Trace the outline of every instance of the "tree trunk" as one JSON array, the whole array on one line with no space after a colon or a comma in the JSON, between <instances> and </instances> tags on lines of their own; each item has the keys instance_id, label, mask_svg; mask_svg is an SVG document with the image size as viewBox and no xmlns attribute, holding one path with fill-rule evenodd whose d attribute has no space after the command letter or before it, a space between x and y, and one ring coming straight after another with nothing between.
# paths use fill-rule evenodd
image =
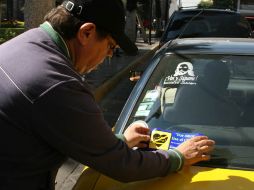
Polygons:
<instances>
[{"instance_id":1,"label":"tree trunk","mask_svg":"<svg viewBox=\"0 0 254 190\"><path fill-rule=\"evenodd\" d=\"M136 41L137 33L136 22L137 24L136 19L136 10L134 10L130 12L128 11L126 11L126 19L125 32L128 37L129 37L132 42L135 42Z\"/></svg>"},{"instance_id":2,"label":"tree trunk","mask_svg":"<svg viewBox=\"0 0 254 190\"><path fill-rule=\"evenodd\" d=\"M13 0L7 0L6 5L7 3L7 19L9 20L13 20Z\"/></svg>"},{"instance_id":3,"label":"tree trunk","mask_svg":"<svg viewBox=\"0 0 254 190\"><path fill-rule=\"evenodd\" d=\"M0 26L1 28L2 15L2 2L3 4L2 0L0 0Z\"/></svg>"},{"instance_id":4,"label":"tree trunk","mask_svg":"<svg viewBox=\"0 0 254 190\"><path fill-rule=\"evenodd\" d=\"M17 0L13 0L13 15L12 15L14 20L18 20L17 17L18 9L18 5Z\"/></svg>"},{"instance_id":5,"label":"tree trunk","mask_svg":"<svg viewBox=\"0 0 254 190\"><path fill-rule=\"evenodd\" d=\"M54 7L55 7L55 0L26 0L25 3L25 9L24 13L25 25L26 30L37 27L42 23L44 18L45 14L49 11Z\"/></svg>"}]
</instances>

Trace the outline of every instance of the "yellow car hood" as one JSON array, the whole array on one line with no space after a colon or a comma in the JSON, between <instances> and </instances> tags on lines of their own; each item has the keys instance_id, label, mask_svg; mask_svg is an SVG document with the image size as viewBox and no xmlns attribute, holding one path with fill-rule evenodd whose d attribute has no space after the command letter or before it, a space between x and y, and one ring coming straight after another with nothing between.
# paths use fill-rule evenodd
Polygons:
<instances>
[{"instance_id":1,"label":"yellow car hood","mask_svg":"<svg viewBox=\"0 0 254 190\"><path fill-rule=\"evenodd\" d=\"M218 190L222 189L229 190L254 190L254 172L252 171L237 170L227 169L211 168L192 166L193 167L186 168L180 172L169 175L165 177L142 181L136 182L126 183L122 183L118 181L114 180L95 171L89 168L86 168L81 176L78 181L74 189L77 190L142 190Z\"/></svg>"}]
</instances>

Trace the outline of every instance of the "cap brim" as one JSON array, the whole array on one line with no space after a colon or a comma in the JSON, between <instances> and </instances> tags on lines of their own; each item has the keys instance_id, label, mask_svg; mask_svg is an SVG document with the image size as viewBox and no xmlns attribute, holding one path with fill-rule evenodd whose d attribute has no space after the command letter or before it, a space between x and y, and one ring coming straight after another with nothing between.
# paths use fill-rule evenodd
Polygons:
<instances>
[{"instance_id":1,"label":"cap brim","mask_svg":"<svg viewBox=\"0 0 254 190\"><path fill-rule=\"evenodd\" d=\"M125 52L129 55L137 55L138 51L138 49L136 45L123 33L119 33L121 34L112 34L112 36L116 41L117 43L120 47Z\"/></svg>"}]
</instances>

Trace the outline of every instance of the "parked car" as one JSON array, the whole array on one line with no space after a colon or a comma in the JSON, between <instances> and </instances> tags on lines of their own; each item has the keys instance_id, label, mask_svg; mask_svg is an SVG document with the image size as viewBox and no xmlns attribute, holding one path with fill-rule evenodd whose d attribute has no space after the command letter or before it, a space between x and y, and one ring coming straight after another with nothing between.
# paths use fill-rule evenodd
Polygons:
<instances>
[{"instance_id":1,"label":"parked car","mask_svg":"<svg viewBox=\"0 0 254 190\"><path fill-rule=\"evenodd\" d=\"M250 25L246 19L239 13L232 11L228 10L212 9L183 9L174 12L171 16L164 32L162 36L160 41L160 45L162 45L166 42L173 39L178 38L201 37L220 37L243 38L247 38L252 37L252 31Z\"/></svg>"},{"instance_id":2,"label":"parked car","mask_svg":"<svg viewBox=\"0 0 254 190\"><path fill-rule=\"evenodd\" d=\"M156 189L193 190L214 190L219 189L252 190L254 182L254 52L254 39L214 38L187 38L185 39L177 39L167 43L156 53L151 62L134 88L115 126L115 133L122 134L131 123L138 120L145 120L152 132L151 137L150 148L165 149L173 148L190 137L204 134L217 142L210 161L202 162L165 177L129 183L122 183L99 173L87 167L76 184L75 190L87 189L94 190L144 190Z\"/></svg>"}]
</instances>

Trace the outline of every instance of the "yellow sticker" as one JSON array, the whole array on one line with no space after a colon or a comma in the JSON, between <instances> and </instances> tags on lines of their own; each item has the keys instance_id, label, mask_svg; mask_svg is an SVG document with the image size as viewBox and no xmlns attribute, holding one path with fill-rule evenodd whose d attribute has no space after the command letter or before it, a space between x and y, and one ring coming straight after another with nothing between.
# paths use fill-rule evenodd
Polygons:
<instances>
[{"instance_id":1,"label":"yellow sticker","mask_svg":"<svg viewBox=\"0 0 254 190\"><path fill-rule=\"evenodd\" d=\"M151 139L149 144L149 148L160 149L164 150L168 150L169 148L170 143L172 135L171 133L167 132L154 130L153 132L152 130Z\"/></svg>"}]
</instances>

